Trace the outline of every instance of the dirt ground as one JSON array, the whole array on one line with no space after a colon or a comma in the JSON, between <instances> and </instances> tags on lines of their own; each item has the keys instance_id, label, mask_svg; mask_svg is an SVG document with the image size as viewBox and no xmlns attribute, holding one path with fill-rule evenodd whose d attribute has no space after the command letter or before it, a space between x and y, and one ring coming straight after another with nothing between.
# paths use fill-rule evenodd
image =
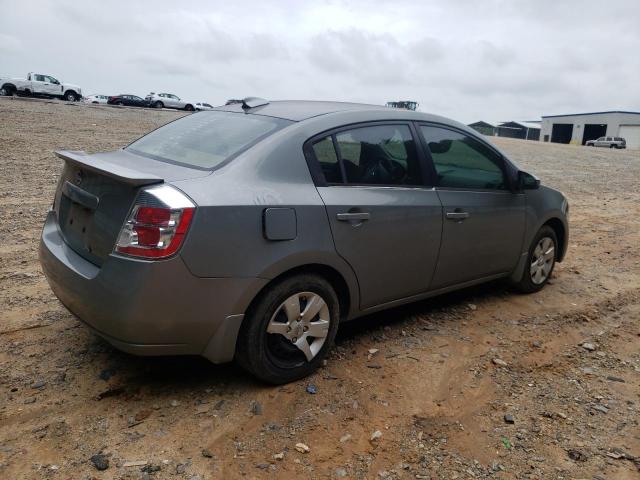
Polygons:
<instances>
[{"instance_id":1,"label":"dirt ground","mask_svg":"<svg viewBox=\"0 0 640 480\"><path fill-rule=\"evenodd\" d=\"M570 198L571 235L568 255L542 293L520 296L498 282L367 317L343 326L327 365L309 379L281 387L262 386L233 365L214 366L199 358L139 358L120 353L88 331L62 307L50 291L37 261L37 245L43 220L52 200L62 162L51 153L57 149L80 149L92 152L120 148L146 131L175 118L179 113L0 99L0 338L0 479L233 479L237 478L606 479L640 479L640 151L621 151L503 139L494 139L522 168L537 174L545 184L562 190ZM308 454L295 450L297 442L309 446Z\"/></svg>"}]
</instances>

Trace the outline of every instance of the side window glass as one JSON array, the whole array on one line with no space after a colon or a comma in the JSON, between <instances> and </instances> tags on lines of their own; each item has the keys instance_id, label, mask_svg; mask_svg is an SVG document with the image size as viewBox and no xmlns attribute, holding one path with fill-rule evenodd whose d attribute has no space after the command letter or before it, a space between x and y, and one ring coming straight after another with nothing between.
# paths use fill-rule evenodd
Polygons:
<instances>
[{"instance_id":1,"label":"side window glass","mask_svg":"<svg viewBox=\"0 0 640 480\"><path fill-rule=\"evenodd\" d=\"M439 187L506 190L506 182L501 168L502 160L499 155L482 143L465 134L443 128L428 126L421 126L421 130L429 149L437 175L437 183Z\"/></svg>"},{"instance_id":2,"label":"side window glass","mask_svg":"<svg viewBox=\"0 0 640 480\"><path fill-rule=\"evenodd\" d=\"M328 136L323 139L318 141L313 144L313 150L316 158L319 163L327 183L341 183L343 182L337 157L333 144L331 136Z\"/></svg>"},{"instance_id":3,"label":"side window glass","mask_svg":"<svg viewBox=\"0 0 640 480\"><path fill-rule=\"evenodd\" d=\"M347 183L371 185L409 185L418 186L423 184L415 143L407 125L382 125L358 128L336 134L336 138L342 158Z\"/></svg>"},{"instance_id":4,"label":"side window glass","mask_svg":"<svg viewBox=\"0 0 640 480\"><path fill-rule=\"evenodd\" d=\"M35 81L44 82L45 80L43 75L36 74L35 76L34 74Z\"/></svg>"}]
</instances>

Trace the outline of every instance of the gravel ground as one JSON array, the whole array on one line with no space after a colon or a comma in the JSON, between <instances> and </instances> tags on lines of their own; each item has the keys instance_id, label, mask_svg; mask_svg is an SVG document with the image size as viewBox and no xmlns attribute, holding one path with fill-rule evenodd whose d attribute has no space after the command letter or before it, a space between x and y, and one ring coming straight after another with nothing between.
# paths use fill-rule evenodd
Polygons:
<instances>
[{"instance_id":1,"label":"gravel ground","mask_svg":"<svg viewBox=\"0 0 640 480\"><path fill-rule=\"evenodd\" d=\"M0 98L0 209L2 215L0 259L0 479L150 479L279 478L570 479L640 479L640 188L640 152L597 149L495 138L519 165L569 196L571 207L571 237L567 260L558 265L550 285L538 294L523 296L496 282L368 317L343 326L328 365L307 380L281 387L261 386L233 365L214 366L198 358L139 358L120 353L89 332L62 307L50 291L37 263L37 242L45 214L51 203L62 162L51 153L58 148L98 151L118 148L182 113L34 102ZM307 454L297 450L298 442L309 447ZM312 384L318 393L307 393Z\"/></svg>"}]
</instances>

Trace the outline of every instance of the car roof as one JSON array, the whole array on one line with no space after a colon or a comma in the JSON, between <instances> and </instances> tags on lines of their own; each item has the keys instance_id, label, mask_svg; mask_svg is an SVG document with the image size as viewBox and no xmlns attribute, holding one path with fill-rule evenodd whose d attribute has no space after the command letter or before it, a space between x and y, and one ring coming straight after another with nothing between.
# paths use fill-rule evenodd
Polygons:
<instances>
[{"instance_id":1,"label":"car roof","mask_svg":"<svg viewBox=\"0 0 640 480\"><path fill-rule=\"evenodd\" d=\"M220 111L261 115L285 119L294 122L300 122L310 119L317 121L324 119L329 120L327 117L340 116L333 128L343 124L367 121L418 121L442 124L462 130L473 136L479 136L478 132L459 122L442 116L420 112L377 105L343 102L286 100L270 101L270 102L253 108L243 109L241 103L235 103L214 108L208 111Z\"/></svg>"},{"instance_id":2,"label":"car roof","mask_svg":"<svg viewBox=\"0 0 640 480\"><path fill-rule=\"evenodd\" d=\"M286 119L292 121L302 121L313 117L335 113L349 111L380 111L399 110L377 105L344 102L322 101L278 100L280 101L271 101L265 105L252 108L244 111L241 103L237 103L216 107L214 110L242 113L243 112ZM415 113L408 110L404 110L409 118Z\"/></svg>"}]
</instances>

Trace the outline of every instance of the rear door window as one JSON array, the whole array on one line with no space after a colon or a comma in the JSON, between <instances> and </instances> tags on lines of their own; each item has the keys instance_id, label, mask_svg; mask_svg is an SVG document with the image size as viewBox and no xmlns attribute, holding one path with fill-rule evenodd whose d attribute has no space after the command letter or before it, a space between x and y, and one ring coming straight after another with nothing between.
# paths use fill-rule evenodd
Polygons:
<instances>
[{"instance_id":1,"label":"rear door window","mask_svg":"<svg viewBox=\"0 0 640 480\"><path fill-rule=\"evenodd\" d=\"M346 183L366 185L396 185L419 186L423 184L422 176L416 146L408 125L402 124L395 125L379 125L362 127L340 132L335 135L346 177Z\"/></svg>"},{"instance_id":2,"label":"rear door window","mask_svg":"<svg viewBox=\"0 0 640 480\"><path fill-rule=\"evenodd\" d=\"M329 136L315 142L312 147L316 158L324 175L325 181L328 183L342 183L343 181L337 155L333 143L332 137Z\"/></svg>"},{"instance_id":3,"label":"rear door window","mask_svg":"<svg viewBox=\"0 0 640 480\"><path fill-rule=\"evenodd\" d=\"M291 121L272 117L226 112L209 111L187 116L161 127L129 145L126 149L136 154L159 160L201 169L212 169L219 166L225 161L237 155L278 130L292 123Z\"/></svg>"},{"instance_id":4,"label":"rear door window","mask_svg":"<svg viewBox=\"0 0 640 480\"><path fill-rule=\"evenodd\" d=\"M507 185L502 168L503 161L500 155L484 144L464 133L439 127L422 125L420 128L428 147L437 175L437 186L447 188L476 189L490 189L505 190Z\"/></svg>"}]
</instances>

